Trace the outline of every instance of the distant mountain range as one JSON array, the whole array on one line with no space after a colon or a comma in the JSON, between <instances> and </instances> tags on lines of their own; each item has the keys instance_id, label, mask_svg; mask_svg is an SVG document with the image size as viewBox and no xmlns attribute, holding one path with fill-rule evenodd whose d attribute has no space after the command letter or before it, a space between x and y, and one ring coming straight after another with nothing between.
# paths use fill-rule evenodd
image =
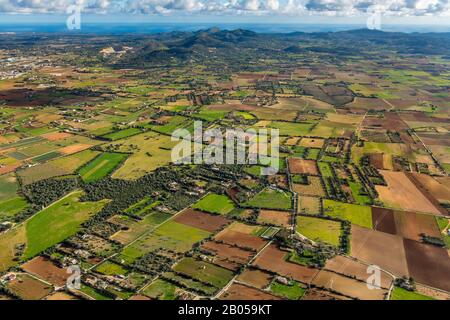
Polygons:
<instances>
[{"instance_id":1,"label":"distant mountain range","mask_svg":"<svg viewBox=\"0 0 450 320\"><path fill-rule=\"evenodd\" d=\"M319 33L309 33L297 32L285 34L265 34L241 29L231 30L221 30L217 28L210 29L193 32L173 32L149 36L148 40L144 42L142 46L137 46L132 54L124 56L118 63L128 65L161 62L172 60L180 62L192 59L197 60L207 60L215 56L226 60L245 59L247 54L251 54L253 58L259 56L263 58L269 56L273 57L286 54L311 52L337 55L345 57L358 53L368 52L372 49L380 52L387 51L410 54L428 54L450 56L450 33L429 33L425 34L413 33L393 33L364 29L348 31Z\"/></svg>"}]
</instances>

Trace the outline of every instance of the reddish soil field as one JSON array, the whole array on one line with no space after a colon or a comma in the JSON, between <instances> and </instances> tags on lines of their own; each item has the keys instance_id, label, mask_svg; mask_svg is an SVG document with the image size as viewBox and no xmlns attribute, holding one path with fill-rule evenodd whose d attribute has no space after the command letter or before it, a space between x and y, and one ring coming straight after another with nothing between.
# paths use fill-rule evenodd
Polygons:
<instances>
[{"instance_id":1,"label":"reddish soil field","mask_svg":"<svg viewBox=\"0 0 450 320\"><path fill-rule=\"evenodd\" d=\"M371 127L369 126L379 127L383 128L387 130L396 131L406 130L409 129L408 125L399 117L397 113L391 112L386 112L384 118L372 117L366 117L364 121L363 122L363 127Z\"/></svg>"},{"instance_id":2,"label":"reddish soil field","mask_svg":"<svg viewBox=\"0 0 450 320\"><path fill-rule=\"evenodd\" d=\"M370 164L376 168L377 169L381 170L385 169L384 167L383 154L381 153L373 153L375 154L370 154Z\"/></svg>"},{"instance_id":3,"label":"reddish soil field","mask_svg":"<svg viewBox=\"0 0 450 320\"><path fill-rule=\"evenodd\" d=\"M420 243L410 240L405 240L404 243L408 267L410 274L417 282L433 287L447 291L450 291L450 279L449 275L450 269L450 258L447 250L446 249Z\"/></svg>"},{"instance_id":4,"label":"reddish soil field","mask_svg":"<svg viewBox=\"0 0 450 320\"><path fill-rule=\"evenodd\" d=\"M219 215L213 215L199 211L191 209L187 209L174 218L174 221L200 229L210 232L215 232L222 229L224 227L231 221Z\"/></svg>"},{"instance_id":5,"label":"reddish soil field","mask_svg":"<svg viewBox=\"0 0 450 320\"><path fill-rule=\"evenodd\" d=\"M219 105L210 105L206 108L210 110L225 111L253 111L258 109L258 107L242 104L223 104Z\"/></svg>"},{"instance_id":6,"label":"reddish soil field","mask_svg":"<svg viewBox=\"0 0 450 320\"><path fill-rule=\"evenodd\" d=\"M76 144L69 146L59 149L58 151L66 155L68 155L76 153L90 148L93 145L83 144Z\"/></svg>"},{"instance_id":7,"label":"reddish soil field","mask_svg":"<svg viewBox=\"0 0 450 320\"><path fill-rule=\"evenodd\" d=\"M50 141L56 141L65 139L71 137L72 135L68 133L60 132L55 132L57 133L52 133L44 134L42 137Z\"/></svg>"},{"instance_id":8,"label":"reddish soil field","mask_svg":"<svg viewBox=\"0 0 450 320\"><path fill-rule=\"evenodd\" d=\"M374 290L369 289L366 282L360 281L343 276L337 274L333 272L322 270L314 279L313 284L318 287L338 292L346 296L362 300L384 300L388 290L384 289Z\"/></svg>"},{"instance_id":9,"label":"reddish soil field","mask_svg":"<svg viewBox=\"0 0 450 320\"><path fill-rule=\"evenodd\" d=\"M404 172L395 172L383 170L381 173L389 186L376 186L376 190L378 191L381 202L382 201L389 207L401 209L407 211L414 211L432 213L432 214L441 215L442 208L438 207L427 198L407 176Z\"/></svg>"},{"instance_id":10,"label":"reddish soil field","mask_svg":"<svg viewBox=\"0 0 450 320\"><path fill-rule=\"evenodd\" d=\"M328 300L351 300L350 298L339 295L334 293L328 292L329 291L314 288L307 291L303 297L302 300L323 300L321 301Z\"/></svg>"},{"instance_id":11,"label":"reddish soil field","mask_svg":"<svg viewBox=\"0 0 450 320\"><path fill-rule=\"evenodd\" d=\"M316 162L313 160L308 160L296 158L289 158L288 161L290 172L293 174L302 174L315 175L319 175Z\"/></svg>"},{"instance_id":12,"label":"reddish soil field","mask_svg":"<svg viewBox=\"0 0 450 320\"><path fill-rule=\"evenodd\" d=\"M394 211L390 209L374 207L372 209L372 218L373 226L374 230L375 230L395 235L397 234L396 224L395 222Z\"/></svg>"},{"instance_id":13,"label":"reddish soil field","mask_svg":"<svg viewBox=\"0 0 450 320\"><path fill-rule=\"evenodd\" d=\"M287 277L289 277L298 281L308 284L310 283L318 272L317 269L310 268L286 261L285 257L288 253L279 249L274 245L270 245L261 253L255 261L254 265L264 270L267 270L281 275Z\"/></svg>"},{"instance_id":14,"label":"reddish soil field","mask_svg":"<svg viewBox=\"0 0 450 320\"><path fill-rule=\"evenodd\" d=\"M268 293L252 288L246 286L241 284L234 283L229 287L227 291L223 293L220 297L221 300L281 300L281 299Z\"/></svg>"},{"instance_id":15,"label":"reddish soil field","mask_svg":"<svg viewBox=\"0 0 450 320\"><path fill-rule=\"evenodd\" d=\"M258 222L261 223L267 223L279 226L285 227L289 227L290 223L290 212L271 210L261 210L258 217Z\"/></svg>"},{"instance_id":16,"label":"reddish soil field","mask_svg":"<svg viewBox=\"0 0 450 320\"><path fill-rule=\"evenodd\" d=\"M269 183L274 184L275 184L279 187L284 189L288 189L288 183L286 175L270 175L272 176L268 176Z\"/></svg>"},{"instance_id":17,"label":"reddish soil field","mask_svg":"<svg viewBox=\"0 0 450 320\"><path fill-rule=\"evenodd\" d=\"M421 242L422 239L421 234L423 234L434 237L440 238L441 234L435 218L434 216L422 214L418 214L409 212L395 211L394 214L397 232L397 234L405 238Z\"/></svg>"},{"instance_id":18,"label":"reddish soil field","mask_svg":"<svg viewBox=\"0 0 450 320\"><path fill-rule=\"evenodd\" d=\"M41 279L54 285L57 287L61 287L66 285L66 281L70 274L64 269L57 266L52 262L44 257L40 256L35 258L22 265L21 268L25 271L36 276Z\"/></svg>"},{"instance_id":19,"label":"reddish soil field","mask_svg":"<svg viewBox=\"0 0 450 320\"><path fill-rule=\"evenodd\" d=\"M383 269L393 273L398 276L407 276L409 275L403 243L403 239L401 237L382 232L367 229L354 225L352 226L351 247L351 256L356 258L366 263L380 266Z\"/></svg>"},{"instance_id":20,"label":"reddish soil field","mask_svg":"<svg viewBox=\"0 0 450 320\"><path fill-rule=\"evenodd\" d=\"M433 145L450 146L450 134L432 134L420 133L419 135L423 143L427 145Z\"/></svg>"},{"instance_id":21,"label":"reddish soil field","mask_svg":"<svg viewBox=\"0 0 450 320\"><path fill-rule=\"evenodd\" d=\"M12 172L16 169L22 164L20 163L16 163L18 164L11 165L7 165L3 167L0 167L0 175L6 174Z\"/></svg>"},{"instance_id":22,"label":"reddish soil field","mask_svg":"<svg viewBox=\"0 0 450 320\"><path fill-rule=\"evenodd\" d=\"M261 250L265 246L267 242L261 238L256 236L251 235L236 231L225 229L216 236L215 240L219 241L235 246L245 249L251 249L257 251Z\"/></svg>"},{"instance_id":23,"label":"reddish soil field","mask_svg":"<svg viewBox=\"0 0 450 320\"><path fill-rule=\"evenodd\" d=\"M79 300L76 296L69 294L65 292L56 292L46 297L45 300L53 300L64 301L75 300Z\"/></svg>"},{"instance_id":24,"label":"reddish soil field","mask_svg":"<svg viewBox=\"0 0 450 320\"><path fill-rule=\"evenodd\" d=\"M151 298L144 296L140 295L136 295L131 297L127 300L129 300L145 301L152 300Z\"/></svg>"},{"instance_id":25,"label":"reddish soil field","mask_svg":"<svg viewBox=\"0 0 450 320\"><path fill-rule=\"evenodd\" d=\"M7 287L11 291L22 299L25 300L39 300L45 297L53 291L52 286L46 284L34 278L29 275L23 274L19 274L15 280L8 282Z\"/></svg>"},{"instance_id":26,"label":"reddish soil field","mask_svg":"<svg viewBox=\"0 0 450 320\"><path fill-rule=\"evenodd\" d=\"M439 211L444 215L447 215L447 211L441 207L439 201L450 201L450 188L448 188L432 178L432 177L427 175L415 173L405 173L410 180L424 195L430 202L434 204Z\"/></svg>"},{"instance_id":27,"label":"reddish soil field","mask_svg":"<svg viewBox=\"0 0 450 320\"><path fill-rule=\"evenodd\" d=\"M241 282L245 283L251 286L262 289L268 287L271 282L273 278L274 277L270 274L266 272L256 269L246 269L243 273L238 276L237 280Z\"/></svg>"},{"instance_id":28,"label":"reddish soil field","mask_svg":"<svg viewBox=\"0 0 450 320\"><path fill-rule=\"evenodd\" d=\"M356 97L354 101L353 102L346 105L346 107L358 109L359 108L377 110L385 110L390 108L390 106L383 101L383 100L375 98L370 98Z\"/></svg>"},{"instance_id":29,"label":"reddish soil field","mask_svg":"<svg viewBox=\"0 0 450 320\"><path fill-rule=\"evenodd\" d=\"M253 252L241 249L227 244L219 243L212 241L204 243L201 247L202 250L205 250L213 254L219 258L232 261L242 265L246 263L250 260L253 255Z\"/></svg>"},{"instance_id":30,"label":"reddish soil field","mask_svg":"<svg viewBox=\"0 0 450 320\"><path fill-rule=\"evenodd\" d=\"M360 262L354 260L350 258L342 256L337 256L332 259L327 261L325 268L326 269L364 282L367 281L368 275L367 271L368 266ZM385 272L381 272L381 287L388 290L393 280L392 276Z\"/></svg>"}]
</instances>

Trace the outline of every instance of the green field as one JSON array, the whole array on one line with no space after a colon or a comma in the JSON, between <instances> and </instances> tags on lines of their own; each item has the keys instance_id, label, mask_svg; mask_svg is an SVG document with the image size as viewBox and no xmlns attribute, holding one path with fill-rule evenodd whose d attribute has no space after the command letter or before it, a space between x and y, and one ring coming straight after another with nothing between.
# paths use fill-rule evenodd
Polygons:
<instances>
[{"instance_id":1,"label":"green field","mask_svg":"<svg viewBox=\"0 0 450 320\"><path fill-rule=\"evenodd\" d=\"M96 300L112 300L112 298L89 286L83 285L82 283L80 291L95 299Z\"/></svg>"},{"instance_id":2,"label":"green field","mask_svg":"<svg viewBox=\"0 0 450 320\"><path fill-rule=\"evenodd\" d=\"M446 228L449 224L449 219L444 218L440 217L436 217L437 222L440 230L441 230L442 233ZM448 249L449 247L450 249L450 235L447 234L449 233L443 233L442 236L443 239Z\"/></svg>"},{"instance_id":3,"label":"green field","mask_svg":"<svg viewBox=\"0 0 450 320\"><path fill-rule=\"evenodd\" d=\"M234 204L227 196L223 195L213 194L209 194L198 202L192 206L192 208L211 213L224 214L231 212L234 208Z\"/></svg>"},{"instance_id":4,"label":"green field","mask_svg":"<svg viewBox=\"0 0 450 320\"><path fill-rule=\"evenodd\" d=\"M227 111L204 110L203 110L198 113L193 115L196 119L197 118L207 121L211 121L210 122L219 120L224 118L228 113Z\"/></svg>"},{"instance_id":5,"label":"green field","mask_svg":"<svg viewBox=\"0 0 450 320\"><path fill-rule=\"evenodd\" d=\"M19 187L18 183L14 174L7 174L9 175L4 175L0 176L0 202L6 200L10 199L12 197L16 196L16 193Z\"/></svg>"},{"instance_id":6,"label":"green field","mask_svg":"<svg viewBox=\"0 0 450 320\"><path fill-rule=\"evenodd\" d=\"M280 131L280 136L300 136L307 135L310 131L314 125L314 124L309 123L305 123L283 122L277 122L273 121L269 126L270 128L279 129Z\"/></svg>"},{"instance_id":7,"label":"green field","mask_svg":"<svg viewBox=\"0 0 450 320\"><path fill-rule=\"evenodd\" d=\"M246 203L244 204L253 207L265 208L270 209L291 209L292 205L291 200L291 194L284 191L278 190L274 190L270 188L266 188Z\"/></svg>"},{"instance_id":8,"label":"green field","mask_svg":"<svg viewBox=\"0 0 450 320\"><path fill-rule=\"evenodd\" d=\"M132 220L132 222L127 225L128 229L119 231L119 232L112 236L112 239L121 242L119 243L127 244L135 240L146 232L159 225L171 217L171 215L169 214L155 211L148 214L143 219L136 222Z\"/></svg>"},{"instance_id":9,"label":"green field","mask_svg":"<svg viewBox=\"0 0 450 320\"><path fill-rule=\"evenodd\" d=\"M176 298L176 286L166 281L159 279L158 279L154 281L142 291L143 294L154 299L163 300L175 300Z\"/></svg>"},{"instance_id":10,"label":"green field","mask_svg":"<svg viewBox=\"0 0 450 320\"><path fill-rule=\"evenodd\" d=\"M299 233L312 240L316 242L324 242L332 245L337 247L340 245L341 223L334 221L327 220L314 217L297 216L297 222L296 229Z\"/></svg>"},{"instance_id":11,"label":"green field","mask_svg":"<svg viewBox=\"0 0 450 320\"><path fill-rule=\"evenodd\" d=\"M120 147L114 151L125 153L131 153L131 154L122 166L113 173L112 177L118 179L131 180L135 180L160 167L170 164L172 160L172 149L177 143L171 141L171 137L153 132L148 132L146 133L140 134L121 140L115 142L110 146L119 145Z\"/></svg>"},{"instance_id":12,"label":"green field","mask_svg":"<svg viewBox=\"0 0 450 320\"><path fill-rule=\"evenodd\" d=\"M203 261L194 260L193 258L183 258L174 268L175 271L188 276L205 283L211 284L217 288L221 288L225 286L231 279L233 277L233 273L229 270L223 268Z\"/></svg>"},{"instance_id":13,"label":"green field","mask_svg":"<svg viewBox=\"0 0 450 320\"><path fill-rule=\"evenodd\" d=\"M217 292L217 288L214 287L210 285L207 285L201 282L188 277L183 276L179 274L172 272L167 272L163 274L163 278L171 281L178 284L183 287L185 287L195 292L199 292L202 294L210 296Z\"/></svg>"},{"instance_id":14,"label":"green field","mask_svg":"<svg viewBox=\"0 0 450 320\"><path fill-rule=\"evenodd\" d=\"M99 211L104 205L106 201L94 203L90 202L79 202L79 198L82 196L82 192L75 192L56 202L47 208L37 214L27 221L26 226L27 247L24 256L27 259L36 255L48 248L64 240L74 234L80 229L80 225L85 221L93 214Z\"/></svg>"},{"instance_id":15,"label":"green field","mask_svg":"<svg viewBox=\"0 0 450 320\"><path fill-rule=\"evenodd\" d=\"M24 198L20 197L16 197L2 202L0 202L0 222L3 221L7 220L15 215L27 207L28 205L27 201Z\"/></svg>"},{"instance_id":16,"label":"green field","mask_svg":"<svg viewBox=\"0 0 450 320\"><path fill-rule=\"evenodd\" d=\"M145 254L156 250L162 248L178 252L183 253L191 249L192 245L210 236L209 232L169 220L158 228L143 237L138 241L127 247L122 251L121 256L125 261L127 263L131 263Z\"/></svg>"},{"instance_id":17,"label":"green field","mask_svg":"<svg viewBox=\"0 0 450 320\"><path fill-rule=\"evenodd\" d=\"M301 285L297 282L293 282L288 285L282 284L276 281L274 281L270 286L270 291L276 295L286 298L290 300L297 300L301 298L306 291L306 289Z\"/></svg>"},{"instance_id":18,"label":"green field","mask_svg":"<svg viewBox=\"0 0 450 320\"><path fill-rule=\"evenodd\" d=\"M39 163L48 161L59 157L63 155L60 152L56 151L51 151L53 152L46 153L42 155L40 155L31 159L34 163L35 162Z\"/></svg>"},{"instance_id":19,"label":"green field","mask_svg":"<svg viewBox=\"0 0 450 320\"><path fill-rule=\"evenodd\" d=\"M371 198L367 195L363 193L365 193L365 191L362 186L358 183L353 182L349 181L349 186L352 192L353 197L356 203L360 205L371 205L373 202Z\"/></svg>"},{"instance_id":20,"label":"green field","mask_svg":"<svg viewBox=\"0 0 450 320\"><path fill-rule=\"evenodd\" d=\"M352 204L338 202L332 200L324 199L324 215L325 215L349 221L354 224L371 229L373 228L372 217L372 212L370 207Z\"/></svg>"},{"instance_id":21,"label":"green field","mask_svg":"<svg viewBox=\"0 0 450 320\"><path fill-rule=\"evenodd\" d=\"M318 162L318 166L321 173L323 177L333 177L333 174L332 169L330 164L326 162Z\"/></svg>"},{"instance_id":22,"label":"green field","mask_svg":"<svg viewBox=\"0 0 450 320\"><path fill-rule=\"evenodd\" d=\"M92 161L80 168L78 172L82 178L86 183L89 183L97 181L105 177L115 170L115 168L129 156L127 154L119 153L103 153Z\"/></svg>"},{"instance_id":23,"label":"green field","mask_svg":"<svg viewBox=\"0 0 450 320\"><path fill-rule=\"evenodd\" d=\"M95 268L95 271L102 274L109 276L116 275L116 276L121 275L126 276L124 275L128 274L128 270L127 270L120 265L113 262L107 261L100 265Z\"/></svg>"},{"instance_id":24,"label":"green field","mask_svg":"<svg viewBox=\"0 0 450 320\"><path fill-rule=\"evenodd\" d=\"M122 130L113 132L102 136L102 138L104 138L113 141L119 140L125 138L138 134L142 132L142 130L138 128L130 128Z\"/></svg>"},{"instance_id":25,"label":"green field","mask_svg":"<svg viewBox=\"0 0 450 320\"><path fill-rule=\"evenodd\" d=\"M415 292L409 291L399 287L394 287L394 289L391 294L390 300L436 300L432 298Z\"/></svg>"}]
</instances>

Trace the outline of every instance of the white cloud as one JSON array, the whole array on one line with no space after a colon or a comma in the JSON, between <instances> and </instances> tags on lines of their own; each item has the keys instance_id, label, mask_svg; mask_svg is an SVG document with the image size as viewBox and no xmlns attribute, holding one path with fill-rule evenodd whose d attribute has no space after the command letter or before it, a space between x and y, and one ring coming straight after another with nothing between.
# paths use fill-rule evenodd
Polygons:
<instances>
[{"instance_id":1,"label":"white cloud","mask_svg":"<svg viewBox=\"0 0 450 320\"><path fill-rule=\"evenodd\" d=\"M131 13L154 14L187 13L247 14L270 15L297 15L309 13L314 14L351 16L368 12L368 8L377 8L382 10L385 15L408 16L430 15L441 16L450 16L450 0L83 0L84 12L95 13ZM0 12L7 13L64 13L67 7L77 2L77 0L0 0Z\"/></svg>"}]
</instances>

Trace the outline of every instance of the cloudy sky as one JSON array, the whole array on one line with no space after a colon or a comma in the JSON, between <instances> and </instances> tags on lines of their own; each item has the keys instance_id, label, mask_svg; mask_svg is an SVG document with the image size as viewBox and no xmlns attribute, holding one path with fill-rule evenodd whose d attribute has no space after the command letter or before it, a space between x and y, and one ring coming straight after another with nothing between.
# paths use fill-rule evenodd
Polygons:
<instances>
[{"instance_id":1,"label":"cloudy sky","mask_svg":"<svg viewBox=\"0 0 450 320\"><path fill-rule=\"evenodd\" d=\"M202 16L217 17L256 17L262 20L277 17L281 22L284 18L306 16L316 16L323 20L327 17L341 18L365 15L375 12L380 12L385 16L411 19L416 17L446 21L450 21L450 0L0 0L0 14L4 15L31 14L64 14L69 6L81 1L84 13L104 15L169 16L181 16L198 17Z\"/></svg>"}]
</instances>

